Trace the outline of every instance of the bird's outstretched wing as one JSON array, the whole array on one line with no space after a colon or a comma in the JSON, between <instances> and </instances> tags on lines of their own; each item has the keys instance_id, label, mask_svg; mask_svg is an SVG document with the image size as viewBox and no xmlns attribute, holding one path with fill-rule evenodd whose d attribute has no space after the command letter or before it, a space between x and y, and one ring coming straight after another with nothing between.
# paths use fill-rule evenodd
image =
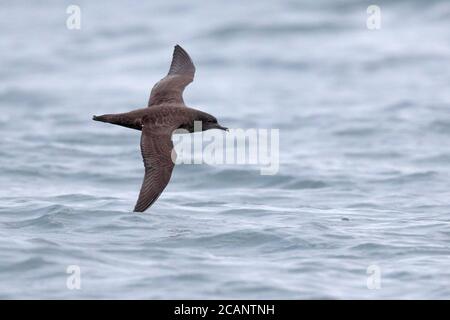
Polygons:
<instances>
[{"instance_id":1,"label":"bird's outstretched wing","mask_svg":"<svg viewBox=\"0 0 450 320\"><path fill-rule=\"evenodd\" d=\"M173 148L173 144L171 138L173 127L163 127L147 125L144 118L144 124L142 129L141 142L141 151L145 168L145 174L138 200L134 209L135 212L143 212L148 208L156 201L167 185L170 179L174 165L176 154Z\"/></svg>"},{"instance_id":2,"label":"bird's outstretched wing","mask_svg":"<svg viewBox=\"0 0 450 320\"><path fill-rule=\"evenodd\" d=\"M186 86L193 81L195 72L195 67L191 59L186 51L178 45L176 45L173 54L172 62L167 76L160 80L152 89L148 104L148 106L158 105L164 103L171 103L184 104L182 95Z\"/></svg>"}]
</instances>

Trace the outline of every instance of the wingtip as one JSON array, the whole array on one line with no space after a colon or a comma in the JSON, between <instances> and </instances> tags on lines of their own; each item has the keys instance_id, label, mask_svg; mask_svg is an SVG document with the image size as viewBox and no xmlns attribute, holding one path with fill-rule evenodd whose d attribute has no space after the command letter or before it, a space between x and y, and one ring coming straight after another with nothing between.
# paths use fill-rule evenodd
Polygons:
<instances>
[{"instance_id":1,"label":"wingtip","mask_svg":"<svg viewBox=\"0 0 450 320\"><path fill-rule=\"evenodd\" d=\"M186 53L187 53L185 49L181 46L178 44L177 43L174 47L174 53L178 52L176 51L183 53L181 54Z\"/></svg>"}]
</instances>

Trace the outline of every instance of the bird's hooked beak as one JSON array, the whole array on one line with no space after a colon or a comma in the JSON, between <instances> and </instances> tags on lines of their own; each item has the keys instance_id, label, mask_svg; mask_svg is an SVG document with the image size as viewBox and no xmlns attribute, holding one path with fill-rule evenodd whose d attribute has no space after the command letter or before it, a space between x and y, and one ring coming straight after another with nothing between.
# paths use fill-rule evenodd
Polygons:
<instances>
[{"instance_id":1,"label":"bird's hooked beak","mask_svg":"<svg viewBox=\"0 0 450 320\"><path fill-rule=\"evenodd\" d=\"M228 131L230 130L226 127L224 127L218 124L217 123L215 128L221 130Z\"/></svg>"},{"instance_id":2,"label":"bird's hooked beak","mask_svg":"<svg viewBox=\"0 0 450 320\"><path fill-rule=\"evenodd\" d=\"M202 124L202 131L210 130L213 129L217 129L221 130L228 131L228 128L224 127L217 123L210 122L206 122Z\"/></svg>"}]
</instances>

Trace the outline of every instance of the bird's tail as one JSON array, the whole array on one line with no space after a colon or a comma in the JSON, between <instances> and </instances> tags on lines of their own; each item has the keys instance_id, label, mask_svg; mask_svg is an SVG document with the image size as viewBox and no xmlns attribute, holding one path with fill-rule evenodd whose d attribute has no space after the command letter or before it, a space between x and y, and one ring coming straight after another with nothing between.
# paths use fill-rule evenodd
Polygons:
<instances>
[{"instance_id":1,"label":"bird's tail","mask_svg":"<svg viewBox=\"0 0 450 320\"><path fill-rule=\"evenodd\" d=\"M98 116L94 115L92 120L99 121L113 124L125 126L126 124L120 115L116 114L107 114Z\"/></svg>"},{"instance_id":2,"label":"bird's tail","mask_svg":"<svg viewBox=\"0 0 450 320\"><path fill-rule=\"evenodd\" d=\"M93 120L98 121L114 124L134 129L139 130L143 129L142 128L140 118L135 118L127 116L127 114L107 114L103 115L97 116L93 115Z\"/></svg>"},{"instance_id":3,"label":"bird's tail","mask_svg":"<svg viewBox=\"0 0 450 320\"><path fill-rule=\"evenodd\" d=\"M97 121L106 122L111 122L107 120L108 116L109 115L104 115L98 116L94 115L93 118L93 120Z\"/></svg>"}]
</instances>

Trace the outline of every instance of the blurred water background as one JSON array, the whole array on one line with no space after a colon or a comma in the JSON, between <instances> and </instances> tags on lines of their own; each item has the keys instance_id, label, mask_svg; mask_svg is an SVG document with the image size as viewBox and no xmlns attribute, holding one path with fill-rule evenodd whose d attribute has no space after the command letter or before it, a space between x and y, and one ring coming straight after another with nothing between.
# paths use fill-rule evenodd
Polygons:
<instances>
[{"instance_id":1,"label":"blurred water background","mask_svg":"<svg viewBox=\"0 0 450 320\"><path fill-rule=\"evenodd\" d=\"M450 89L450 1L268 1L79 1L2 1L0 13L0 298L284 298L450 298ZM155 205L144 214L132 214L143 174L138 131L91 121L92 114L123 112L146 105L151 86L167 72L173 47L177 42L189 52L197 66L196 80L185 90L185 103L216 115L223 125L233 128L280 128L280 169L277 175L263 177L255 166L181 165L176 167L170 184ZM81 8L81 30L66 29L67 7L73 3ZM368 30L366 8L373 3L381 7L381 30ZM68 265L78 265L81 270L81 290L69 290L66 285ZM367 285L378 274L370 274L374 270L380 271L380 289L370 290Z\"/></svg>"}]
</instances>

